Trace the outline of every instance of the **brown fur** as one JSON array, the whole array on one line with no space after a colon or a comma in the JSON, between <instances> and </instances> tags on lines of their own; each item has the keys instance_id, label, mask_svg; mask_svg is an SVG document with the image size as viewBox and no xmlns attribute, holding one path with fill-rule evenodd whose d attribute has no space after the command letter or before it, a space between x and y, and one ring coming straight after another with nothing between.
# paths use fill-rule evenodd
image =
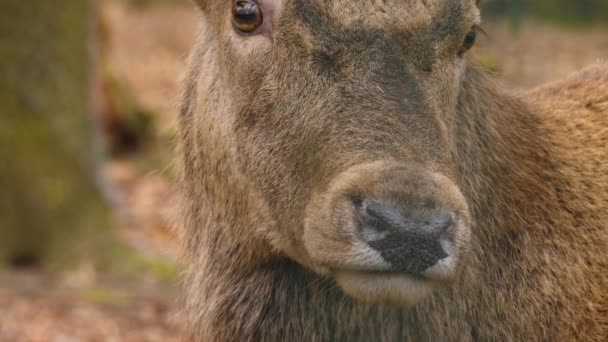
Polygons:
<instances>
[{"instance_id":1,"label":"brown fur","mask_svg":"<svg viewBox=\"0 0 608 342\"><path fill-rule=\"evenodd\" d=\"M239 60L229 26L221 21L229 6L219 1L202 2L204 25L186 82L180 124L180 150L183 168L183 212L189 269L187 298L194 339L205 341L242 341L567 340L604 341L608 339L608 137L608 64L597 64L561 82L554 83L517 96L499 89L468 60L463 61L463 71L457 83L445 78L453 69L447 60L428 51L422 37L440 9L437 1L414 1L418 14L400 17L398 21L373 17L360 32L332 30L326 46L317 36L304 34L291 16L298 0L283 0L282 36L291 39L287 49L269 48L268 41L260 43L247 61ZM304 246L303 227L308 204L353 165L380 159L401 160L444 175L458 186L465 198L470 216L470 238L458 277L413 307L403 308L365 303L346 295ZM410 49L399 50L414 76L392 69L394 46L372 45L388 37L383 33L389 23L409 25L401 32ZM402 84L406 89L422 88L406 104L393 99ZM369 74L373 87L358 78L358 71L370 67L367 57L381 64ZM351 20L361 10L346 6L341 25L353 25ZM469 17L470 6L463 5L461 14L452 19L456 23ZM348 37L354 38L343 45L357 53L332 48ZM449 31L441 29L430 35L430 41L437 41ZM329 33L322 19L314 24L321 34ZM342 0L316 0L330 7ZM297 60L298 56L311 56L312 65ZM275 46L281 46L281 36L273 36ZM348 95L348 106L340 102Z\"/></svg>"}]
</instances>

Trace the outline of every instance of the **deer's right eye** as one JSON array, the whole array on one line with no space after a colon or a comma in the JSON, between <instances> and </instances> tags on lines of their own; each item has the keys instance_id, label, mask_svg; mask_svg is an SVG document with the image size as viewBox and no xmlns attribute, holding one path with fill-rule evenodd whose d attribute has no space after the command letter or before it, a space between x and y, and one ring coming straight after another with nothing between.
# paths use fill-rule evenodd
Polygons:
<instances>
[{"instance_id":1,"label":"deer's right eye","mask_svg":"<svg viewBox=\"0 0 608 342\"><path fill-rule=\"evenodd\" d=\"M257 2L253 0L236 0L233 5L232 12L232 22L234 27L239 31L243 33L251 33L263 24L263 17L262 12Z\"/></svg>"}]
</instances>

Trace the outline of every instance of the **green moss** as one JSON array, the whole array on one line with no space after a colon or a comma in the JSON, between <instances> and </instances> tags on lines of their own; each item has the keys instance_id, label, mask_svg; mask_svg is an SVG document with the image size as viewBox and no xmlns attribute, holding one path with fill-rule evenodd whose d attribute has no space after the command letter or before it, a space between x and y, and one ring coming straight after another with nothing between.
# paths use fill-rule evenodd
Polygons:
<instances>
[{"instance_id":1,"label":"green moss","mask_svg":"<svg viewBox=\"0 0 608 342\"><path fill-rule=\"evenodd\" d=\"M485 71L491 74L499 74L501 70L500 62L497 57L490 53L485 52L479 54L476 56L479 64Z\"/></svg>"},{"instance_id":2,"label":"green moss","mask_svg":"<svg viewBox=\"0 0 608 342\"><path fill-rule=\"evenodd\" d=\"M129 295L125 291L117 289L109 288L93 288L85 291L81 294L84 299L90 302L97 304L107 305L121 307L127 305L129 302Z\"/></svg>"},{"instance_id":3,"label":"green moss","mask_svg":"<svg viewBox=\"0 0 608 342\"><path fill-rule=\"evenodd\" d=\"M182 271L176 264L172 262L167 259L157 257L148 261L148 264L153 275L159 279L164 281L175 282L179 280L182 273Z\"/></svg>"},{"instance_id":4,"label":"green moss","mask_svg":"<svg viewBox=\"0 0 608 342\"><path fill-rule=\"evenodd\" d=\"M115 243L106 247L98 258L96 267L99 271L127 279L131 279L146 276L165 282L178 282L181 272L179 266L173 261L165 257L158 255L145 255L120 242L116 241Z\"/></svg>"}]
</instances>

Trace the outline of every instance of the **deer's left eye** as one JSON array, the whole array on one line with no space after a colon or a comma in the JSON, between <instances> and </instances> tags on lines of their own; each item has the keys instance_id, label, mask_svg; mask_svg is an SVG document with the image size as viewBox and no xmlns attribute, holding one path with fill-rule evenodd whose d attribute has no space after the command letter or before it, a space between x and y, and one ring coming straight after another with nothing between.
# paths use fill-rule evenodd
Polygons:
<instances>
[{"instance_id":1,"label":"deer's left eye","mask_svg":"<svg viewBox=\"0 0 608 342\"><path fill-rule=\"evenodd\" d=\"M245 33L251 33L263 24L263 17L262 12L257 2L252 0L237 0L233 2L232 15L232 22L234 27L239 31Z\"/></svg>"},{"instance_id":2,"label":"deer's left eye","mask_svg":"<svg viewBox=\"0 0 608 342\"><path fill-rule=\"evenodd\" d=\"M463 55L463 54L471 49L475 44L477 37L477 28L473 27L466 35L463 42L460 50L459 51L459 55Z\"/></svg>"}]
</instances>

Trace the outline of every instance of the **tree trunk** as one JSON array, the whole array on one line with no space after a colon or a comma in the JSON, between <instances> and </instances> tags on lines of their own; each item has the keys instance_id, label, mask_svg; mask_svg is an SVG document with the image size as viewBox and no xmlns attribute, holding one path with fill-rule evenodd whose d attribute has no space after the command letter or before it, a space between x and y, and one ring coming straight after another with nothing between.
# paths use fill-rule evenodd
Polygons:
<instances>
[{"instance_id":1,"label":"tree trunk","mask_svg":"<svg viewBox=\"0 0 608 342\"><path fill-rule=\"evenodd\" d=\"M1 0L0 6L0 123L0 262L24 263L41 261L46 264L75 260L79 252L90 250L91 237L106 231L112 224L108 209L98 190L95 173L96 166L91 99L90 17L91 3L85 0L39 1L15 0Z\"/></svg>"}]
</instances>

